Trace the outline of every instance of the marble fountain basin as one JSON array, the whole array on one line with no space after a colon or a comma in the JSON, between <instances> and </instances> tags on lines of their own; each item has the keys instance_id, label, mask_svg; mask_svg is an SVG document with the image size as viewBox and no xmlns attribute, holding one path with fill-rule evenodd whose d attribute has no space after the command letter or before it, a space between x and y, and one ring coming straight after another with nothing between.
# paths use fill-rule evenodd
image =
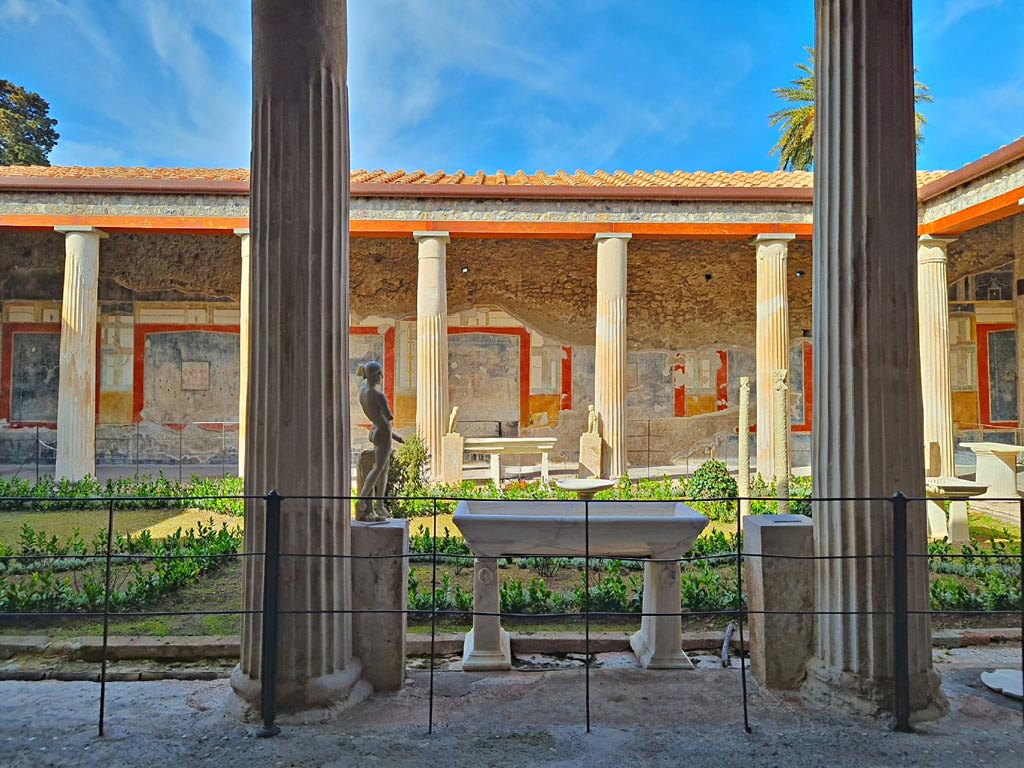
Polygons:
<instances>
[{"instance_id":1,"label":"marble fountain basin","mask_svg":"<svg viewBox=\"0 0 1024 768\"><path fill-rule=\"evenodd\" d=\"M583 556L587 551L586 504L582 501L533 501L461 500L455 509L453 521L462 533L466 543L476 556L534 555ZM589 553L594 556L649 557L674 557L688 550L708 523L708 519L683 503L667 501L645 502L623 500L589 501Z\"/></svg>"},{"instance_id":2,"label":"marble fountain basin","mask_svg":"<svg viewBox=\"0 0 1024 768\"><path fill-rule=\"evenodd\" d=\"M680 568L676 559L689 549L709 521L686 504L674 502L600 501L584 501L550 501L462 500L455 510L454 521L475 556L473 628L464 639L463 671L494 671L511 669L510 637L500 624L500 600L497 558L512 555L582 556L650 558L644 564L643 613L640 629L629 641L642 668L694 668L681 646Z\"/></svg>"}]
</instances>

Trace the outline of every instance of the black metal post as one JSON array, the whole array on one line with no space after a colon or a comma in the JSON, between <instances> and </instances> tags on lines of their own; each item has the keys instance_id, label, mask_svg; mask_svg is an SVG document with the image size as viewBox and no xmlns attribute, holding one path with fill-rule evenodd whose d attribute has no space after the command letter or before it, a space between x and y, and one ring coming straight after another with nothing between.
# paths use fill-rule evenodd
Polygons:
<instances>
[{"instance_id":1,"label":"black metal post","mask_svg":"<svg viewBox=\"0 0 1024 768\"><path fill-rule=\"evenodd\" d=\"M585 503L585 585L583 606L585 623L585 696L586 718L586 733L591 733L590 688L590 669L591 665L590 646L590 565L589 506L590 502L588 499Z\"/></svg>"},{"instance_id":2,"label":"black metal post","mask_svg":"<svg viewBox=\"0 0 1024 768\"><path fill-rule=\"evenodd\" d=\"M280 728L274 724L276 717L276 698L278 635L278 591L282 497L276 490L271 490L265 497L265 533L262 608L261 665L260 675L261 689L261 708L262 725L256 732L257 737L271 737L280 733Z\"/></svg>"},{"instance_id":3,"label":"black metal post","mask_svg":"<svg viewBox=\"0 0 1024 768\"><path fill-rule=\"evenodd\" d=\"M179 454L178 458L179 480L179 485L181 484L183 479L182 474L183 445L183 435L186 425L182 424L179 433Z\"/></svg>"},{"instance_id":4,"label":"black metal post","mask_svg":"<svg viewBox=\"0 0 1024 768\"><path fill-rule=\"evenodd\" d=\"M105 580L103 618L103 638L100 681L101 685L99 711L98 734L101 738L104 734L104 729L107 667L108 655L109 621L110 596L111 588L111 574L114 522L114 501L112 497L109 502L108 513L107 540L105 563Z\"/></svg>"},{"instance_id":5,"label":"black metal post","mask_svg":"<svg viewBox=\"0 0 1024 768\"><path fill-rule=\"evenodd\" d=\"M892 566L893 588L893 688L894 730L901 732L911 732L909 684L908 608L907 499L902 492L897 491L891 498L892 514Z\"/></svg>"},{"instance_id":6,"label":"black metal post","mask_svg":"<svg viewBox=\"0 0 1024 768\"><path fill-rule=\"evenodd\" d=\"M40 439L39 428L37 425L35 432L35 480L37 485L38 485L40 473L40 452L39 448L40 444Z\"/></svg>"},{"instance_id":7,"label":"black metal post","mask_svg":"<svg viewBox=\"0 0 1024 768\"><path fill-rule=\"evenodd\" d=\"M137 480L140 470L140 441L139 424L135 423L135 458L136 470L135 475Z\"/></svg>"},{"instance_id":8,"label":"black metal post","mask_svg":"<svg viewBox=\"0 0 1024 768\"><path fill-rule=\"evenodd\" d=\"M428 734L432 734L434 707L434 690L436 635L436 625L437 609L436 600L437 578L437 499L434 497L432 505L431 585L431 640L428 716ZM473 610L476 610L475 604Z\"/></svg>"},{"instance_id":9,"label":"black metal post","mask_svg":"<svg viewBox=\"0 0 1024 768\"><path fill-rule=\"evenodd\" d=\"M736 599L738 634L740 647L738 656L740 661L744 727L745 732L751 733L748 712L748 702L745 655L744 650L744 626L743 589L742 570L743 566L742 555L742 532L741 501L737 498L736 517L737 521L736 536L737 595Z\"/></svg>"}]
</instances>

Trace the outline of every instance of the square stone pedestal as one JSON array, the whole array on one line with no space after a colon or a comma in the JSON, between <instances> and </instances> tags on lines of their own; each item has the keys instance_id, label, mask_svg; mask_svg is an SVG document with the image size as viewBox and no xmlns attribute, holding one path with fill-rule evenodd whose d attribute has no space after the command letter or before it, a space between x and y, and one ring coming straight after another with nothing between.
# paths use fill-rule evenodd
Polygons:
<instances>
[{"instance_id":1,"label":"square stone pedestal","mask_svg":"<svg viewBox=\"0 0 1024 768\"><path fill-rule=\"evenodd\" d=\"M765 687L777 689L794 689L800 686L805 674L805 667L811 656L814 631L814 615L797 615L815 608L814 559L813 526L811 519L802 515L752 515L744 519L745 586L748 600L750 637L749 642L750 664L753 675Z\"/></svg>"},{"instance_id":2,"label":"square stone pedestal","mask_svg":"<svg viewBox=\"0 0 1024 768\"><path fill-rule=\"evenodd\" d=\"M441 442L441 479L443 483L452 485L461 483L463 475L464 439L460 433L450 433L443 436Z\"/></svg>"},{"instance_id":3,"label":"square stone pedestal","mask_svg":"<svg viewBox=\"0 0 1024 768\"><path fill-rule=\"evenodd\" d=\"M594 434L586 433L581 436L579 446L579 467L578 474L580 478L593 477L601 477L602 442L601 436Z\"/></svg>"},{"instance_id":4,"label":"square stone pedestal","mask_svg":"<svg viewBox=\"0 0 1024 768\"><path fill-rule=\"evenodd\" d=\"M353 559L351 564L353 614L352 619L353 653L362 662L364 678L378 691L399 690L403 685L405 674L405 640L408 579L409 525L408 519L391 519L384 523L371 524L353 521L351 529ZM386 611L397 611L393 613L359 613L359 611Z\"/></svg>"}]
</instances>

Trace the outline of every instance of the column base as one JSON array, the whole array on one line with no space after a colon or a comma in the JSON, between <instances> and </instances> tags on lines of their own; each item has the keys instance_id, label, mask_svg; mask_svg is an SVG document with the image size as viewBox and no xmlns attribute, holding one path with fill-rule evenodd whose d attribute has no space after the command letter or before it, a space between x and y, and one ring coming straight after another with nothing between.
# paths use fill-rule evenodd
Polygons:
<instances>
[{"instance_id":1,"label":"column base","mask_svg":"<svg viewBox=\"0 0 1024 768\"><path fill-rule=\"evenodd\" d=\"M814 658L807 666L807 674L800 693L813 702L841 708L852 713L874 717L891 713L893 706L892 681L887 679L881 680L835 669ZM949 706L940 689L940 677L933 669L924 673L910 674L911 722L925 722L938 719L948 712Z\"/></svg>"},{"instance_id":2,"label":"column base","mask_svg":"<svg viewBox=\"0 0 1024 768\"><path fill-rule=\"evenodd\" d=\"M466 635L464 642L464 647L462 671L466 672L481 671L507 671L512 669L509 634L506 630L499 628L499 643L497 648L476 648L474 631L470 630Z\"/></svg>"},{"instance_id":3,"label":"column base","mask_svg":"<svg viewBox=\"0 0 1024 768\"><path fill-rule=\"evenodd\" d=\"M299 683L279 680L277 690L277 713L293 722L312 722L329 719L333 715L365 700L373 691L371 684L362 678L362 664L353 658L345 669ZM238 664L233 671L230 680L234 695L227 708L229 713L244 721L256 721L260 719L260 681L246 675ZM298 720L287 716L301 713Z\"/></svg>"},{"instance_id":4,"label":"column base","mask_svg":"<svg viewBox=\"0 0 1024 768\"><path fill-rule=\"evenodd\" d=\"M646 631L642 629L632 635L630 639L630 645L636 656L641 667L647 669L695 669L694 665L687 655L681 648L676 650L656 648L653 639L655 633L653 629ZM664 617L652 617L651 622L655 621Z\"/></svg>"}]
</instances>

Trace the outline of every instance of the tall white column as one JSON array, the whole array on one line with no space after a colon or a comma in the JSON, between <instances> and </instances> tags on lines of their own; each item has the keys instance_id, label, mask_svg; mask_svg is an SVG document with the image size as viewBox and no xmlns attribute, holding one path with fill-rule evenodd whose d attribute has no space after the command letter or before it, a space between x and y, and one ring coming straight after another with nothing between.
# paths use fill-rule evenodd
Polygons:
<instances>
[{"instance_id":1,"label":"tall white column","mask_svg":"<svg viewBox=\"0 0 1024 768\"><path fill-rule=\"evenodd\" d=\"M239 402L238 423L238 477L245 477L246 443L248 428L247 405L248 401L250 342L251 263L250 258L250 229L236 229L235 233L240 239L241 273L239 332Z\"/></svg>"},{"instance_id":2,"label":"tall white column","mask_svg":"<svg viewBox=\"0 0 1024 768\"><path fill-rule=\"evenodd\" d=\"M912 497L924 497L923 441L914 246L917 216L915 173L911 0L816 0L817 97L815 146L813 311L815 422L812 440L814 497L886 497L898 490ZM886 501L818 501L814 510L815 554L822 558L816 562L816 599L818 614L815 652L809 684L822 684L860 706L885 710L892 706L893 642L891 560L891 507ZM940 696L932 668L928 617L911 614L909 640L912 708L923 711ZM912 557L908 577L910 611L927 611L929 594L926 559ZM908 512L908 552L926 553L926 516L923 502L914 502Z\"/></svg>"},{"instance_id":3,"label":"tall white column","mask_svg":"<svg viewBox=\"0 0 1024 768\"><path fill-rule=\"evenodd\" d=\"M59 478L78 480L95 473L96 375L97 363L96 351L98 298L99 244L105 233L91 226L59 226L54 229L65 234L65 260L61 322L55 475Z\"/></svg>"},{"instance_id":4,"label":"tall white column","mask_svg":"<svg viewBox=\"0 0 1024 768\"><path fill-rule=\"evenodd\" d=\"M429 477L434 480L440 479L442 464L441 442L446 429L449 410L448 385L447 290L446 281L446 248L449 238L448 232L413 232L418 247L416 386L416 414L417 432L429 451Z\"/></svg>"},{"instance_id":5,"label":"tall white column","mask_svg":"<svg viewBox=\"0 0 1024 768\"><path fill-rule=\"evenodd\" d=\"M597 305L595 359L595 403L602 439L602 476L616 480L627 472L626 446L626 407L627 403L626 376L627 268L627 245L632 235L617 233L599 233L594 237L597 244Z\"/></svg>"},{"instance_id":6,"label":"tall white column","mask_svg":"<svg viewBox=\"0 0 1024 768\"><path fill-rule=\"evenodd\" d=\"M776 467L775 452L776 413L775 406L776 393L773 377L775 370L789 369L789 330L787 277L788 243L796 237L791 234L763 234L755 237L756 253L756 396L757 404L756 459L757 471L765 480L774 480L777 473L785 472L788 476L789 467Z\"/></svg>"},{"instance_id":7,"label":"tall white column","mask_svg":"<svg viewBox=\"0 0 1024 768\"><path fill-rule=\"evenodd\" d=\"M924 455L929 455L930 443L938 443L940 458L939 475L946 477L955 476L951 385L949 361L948 318L947 245L954 240L923 236L918 240L917 271L920 354L921 362L921 387L923 410Z\"/></svg>"},{"instance_id":8,"label":"tall white column","mask_svg":"<svg viewBox=\"0 0 1024 768\"><path fill-rule=\"evenodd\" d=\"M286 497L341 497L351 495L348 396L349 170L346 9L345 0L253 0L253 132L251 202L251 329L245 493L262 495L274 488ZM285 498L282 517L280 569L277 690L280 711L332 706L365 692L368 684L360 682L361 664L352 655L350 540L351 505L345 500ZM242 620L241 663L232 676L232 688L253 706L259 706L263 557L246 558L243 605L250 613ZM246 501L245 550L253 554L264 551L265 504L262 500Z\"/></svg>"}]
</instances>

